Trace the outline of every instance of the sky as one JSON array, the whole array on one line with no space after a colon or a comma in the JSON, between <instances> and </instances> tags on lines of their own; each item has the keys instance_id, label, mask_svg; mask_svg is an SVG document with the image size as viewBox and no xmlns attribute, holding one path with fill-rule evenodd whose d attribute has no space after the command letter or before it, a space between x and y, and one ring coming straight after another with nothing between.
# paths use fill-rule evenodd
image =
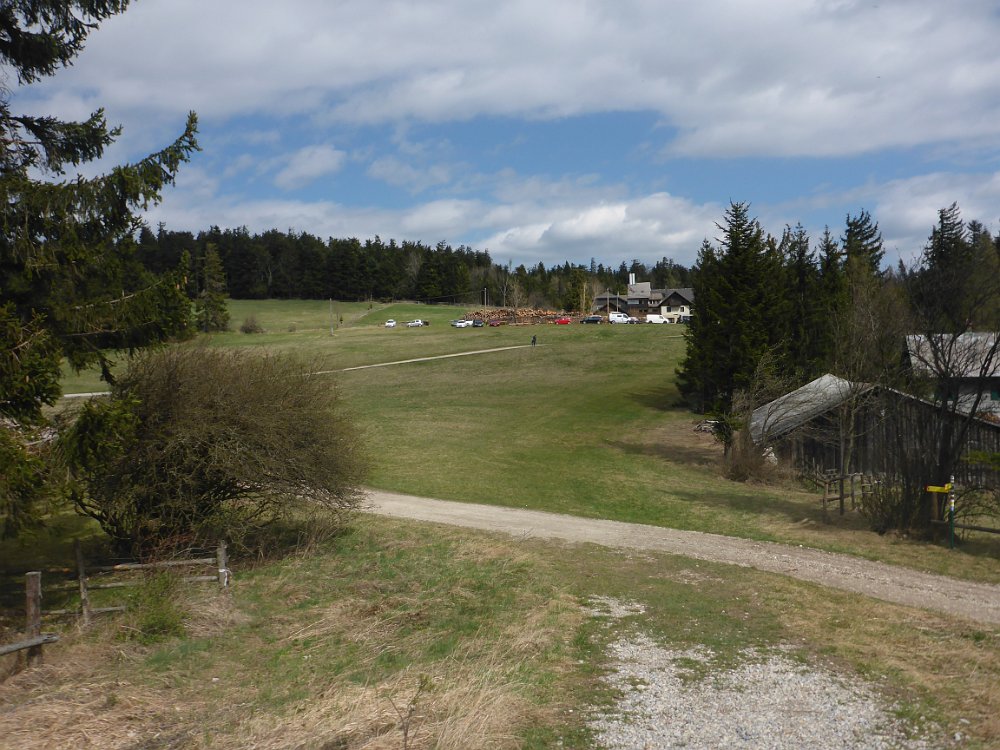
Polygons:
<instances>
[{"instance_id":1,"label":"sky","mask_svg":"<svg viewBox=\"0 0 1000 750\"><path fill-rule=\"evenodd\" d=\"M180 134L188 110L198 112L200 149L145 217L150 225L197 232L210 226L289 230L326 237L388 238L471 246L502 264L655 262L665 257L690 266L704 238L715 240L729 202L745 202L768 233L801 223L816 243L825 225L839 238L847 216L868 210L884 234L887 263L914 261L942 209L957 201L964 215L1000 232L1000 2L996 0L753 0L491 0L266 0L140 0L93 32L73 66L38 84L12 89L13 110L82 120L100 106L124 134L89 173L160 150Z\"/></svg>"}]
</instances>

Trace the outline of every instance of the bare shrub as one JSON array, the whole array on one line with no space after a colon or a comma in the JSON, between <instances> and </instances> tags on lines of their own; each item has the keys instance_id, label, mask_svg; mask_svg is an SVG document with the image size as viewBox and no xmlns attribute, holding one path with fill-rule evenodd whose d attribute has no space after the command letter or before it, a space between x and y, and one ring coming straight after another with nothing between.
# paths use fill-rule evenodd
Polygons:
<instances>
[{"instance_id":1,"label":"bare shrub","mask_svg":"<svg viewBox=\"0 0 1000 750\"><path fill-rule=\"evenodd\" d=\"M767 350L760 357L747 387L734 393L730 413L719 416L715 430L715 436L723 442L725 449L724 467L727 478L738 481L773 479L777 473L777 465L773 451L764 441L755 444L750 431L751 419L756 408L792 390L794 385L790 378L779 370L779 360L773 351Z\"/></svg>"},{"instance_id":2,"label":"bare shrub","mask_svg":"<svg viewBox=\"0 0 1000 750\"><path fill-rule=\"evenodd\" d=\"M268 540L260 531L294 515L302 506L316 506L335 512L353 509L361 499L357 486L367 470L356 428L344 413L331 380L309 374L314 368L287 356L201 348L173 348L143 355L133 360L108 399L89 402L61 442L62 454L74 481L72 495L78 510L96 519L119 547L139 555L172 547L208 545L223 537L244 546Z\"/></svg>"}]
</instances>

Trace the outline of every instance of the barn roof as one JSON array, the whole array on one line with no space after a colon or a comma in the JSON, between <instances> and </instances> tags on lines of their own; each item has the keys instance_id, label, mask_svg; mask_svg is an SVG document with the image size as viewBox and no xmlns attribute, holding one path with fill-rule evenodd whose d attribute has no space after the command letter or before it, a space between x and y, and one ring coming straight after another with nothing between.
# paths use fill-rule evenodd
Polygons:
<instances>
[{"instance_id":1,"label":"barn roof","mask_svg":"<svg viewBox=\"0 0 1000 750\"><path fill-rule=\"evenodd\" d=\"M750 433L754 443L759 443L780 437L841 404L851 398L871 390L873 385L854 383L830 374L826 374L758 408L752 414L750 422Z\"/></svg>"},{"instance_id":2,"label":"barn roof","mask_svg":"<svg viewBox=\"0 0 1000 750\"><path fill-rule=\"evenodd\" d=\"M914 371L920 374L934 376L944 372L950 373L952 377L968 378L991 377L1000 377L1000 358L996 350L996 333L974 332L968 332L955 336L950 334L920 335L906 335L906 349L910 364Z\"/></svg>"}]
</instances>

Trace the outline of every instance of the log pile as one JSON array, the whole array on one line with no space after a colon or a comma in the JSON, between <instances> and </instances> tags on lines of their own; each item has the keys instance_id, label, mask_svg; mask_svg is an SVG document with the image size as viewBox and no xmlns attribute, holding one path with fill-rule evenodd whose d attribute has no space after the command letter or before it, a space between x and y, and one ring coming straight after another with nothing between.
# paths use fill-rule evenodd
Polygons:
<instances>
[{"instance_id":1,"label":"log pile","mask_svg":"<svg viewBox=\"0 0 1000 750\"><path fill-rule=\"evenodd\" d=\"M514 308L489 308L470 311L464 316L468 319L478 319L488 324L492 321L497 321L504 324L519 324L519 325L550 322L565 313L539 308L523 307L516 309L516 317Z\"/></svg>"}]
</instances>

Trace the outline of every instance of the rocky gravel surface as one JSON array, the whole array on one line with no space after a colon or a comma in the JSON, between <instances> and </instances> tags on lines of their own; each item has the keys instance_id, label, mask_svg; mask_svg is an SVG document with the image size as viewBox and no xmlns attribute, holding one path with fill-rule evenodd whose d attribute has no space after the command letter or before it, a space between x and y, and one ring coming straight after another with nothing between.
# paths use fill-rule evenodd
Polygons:
<instances>
[{"instance_id":1,"label":"rocky gravel surface","mask_svg":"<svg viewBox=\"0 0 1000 750\"><path fill-rule=\"evenodd\" d=\"M749 748L764 750L856 750L926 750L929 746L926 739L909 737L905 724L893 716L892 707L867 684L794 660L789 654L742 652L739 665L722 668L710 666L712 653L704 648L677 650L664 648L642 633L624 633L610 644L611 671L604 680L621 697L612 708L598 711L590 723L599 746L607 750L665 750L675 748L694 750ZM637 605L603 599L594 601L593 615L614 620L642 609Z\"/></svg>"}]
</instances>

